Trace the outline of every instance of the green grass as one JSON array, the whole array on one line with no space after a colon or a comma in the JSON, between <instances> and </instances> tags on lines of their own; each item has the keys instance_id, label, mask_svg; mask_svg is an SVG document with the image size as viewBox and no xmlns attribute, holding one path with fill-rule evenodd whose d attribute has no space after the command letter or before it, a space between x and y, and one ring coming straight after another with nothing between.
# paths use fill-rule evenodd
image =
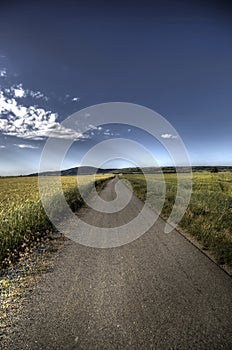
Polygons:
<instances>
[{"instance_id":1,"label":"green grass","mask_svg":"<svg viewBox=\"0 0 232 350\"><path fill-rule=\"evenodd\" d=\"M49 232L54 228L47 216L40 200L37 177L16 177L12 178L0 178L0 244L0 262L2 269L17 260L21 252L29 249L37 241L49 235ZM62 179L62 185L65 197L68 204L73 211L76 211L85 204L77 188L77 176L64 176ZM61 218L63 209L61 203L61 198L60 194L56 193L56 182L60 178L51 176L47 178L48 185L47 194L48 199L56 213L60 213ZM78 182L85 190L89 192L91 184L89 176L78 176ZM103 187L104 183L109 180L109 175L97 175L95 183L98 190Z\"/></svg>"},{"instance_id":2,"label":"green grass","mask_svg":"<svg viewBox=\"0 0 232 350\"><path fill-rule=\"evenodd\" d=\"M198 173L193 173L193 185L191 199L185 214L178 226L187 231L204 245L204 249L208 249L212 251L217 260L221 264L227 264L232 266L232 172L222 172L213 174L206 172L200 172ZM166 192L165 199L161 215L167 219L171 213L175 200L177 185L177 181L176 174L165 174ZM130 181L137 196L144 200L146 199L146 182L144 176L140 174L122 175L123 177ZM152 180L155 176L157 181L154 184L152 192L150 196L155 198L162 197L162 192L158 181L160 174L155 175L148 175L148 179ZM187 180L188 174L181 174L183 180Z\"/></svg>"}]
</instances>

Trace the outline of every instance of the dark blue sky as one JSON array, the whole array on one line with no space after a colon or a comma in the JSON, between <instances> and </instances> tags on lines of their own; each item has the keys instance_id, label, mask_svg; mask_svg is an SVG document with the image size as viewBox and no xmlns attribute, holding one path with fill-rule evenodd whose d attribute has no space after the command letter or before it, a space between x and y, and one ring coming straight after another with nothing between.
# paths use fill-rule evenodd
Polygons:
<instances>
[{"instance_id":1,"label":"dark blue sky","mask_svg":"<svg viewBox=\"0 0 232 350\"><path fill-rule=\"evenodd\" d=\"M232 9L228 2L218 1L169 1L111 2L66 1L60 2L10 2L0 5L0 86L1 90L0 111L0 175L29 173L37 170L39 158L47 133L40 131L51 126L55 117L56 129L65 117L85 107L104 102L122 101L140 104L156 111L166 118L175 128L185 143L193 164L220 164L232 165ZM109 137L104 127L102 131L94 134L83 142L75 142L65 164L69 166L77 165L81 157L93 144ZM144 133L115 126L113 130L114 137L118 132L142 143L152 151L160 147ZM163 164L169 163L166 155L159 150L159 161ZM24 122L34 112L33 122Z\"/></svg>"}]
</instances>

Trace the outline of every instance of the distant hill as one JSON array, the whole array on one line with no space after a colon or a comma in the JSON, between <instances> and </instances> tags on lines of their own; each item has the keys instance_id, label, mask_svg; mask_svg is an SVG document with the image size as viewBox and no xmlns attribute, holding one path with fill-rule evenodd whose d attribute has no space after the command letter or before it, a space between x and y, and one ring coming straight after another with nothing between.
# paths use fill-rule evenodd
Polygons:
<instances>
[{"instance_id":1,"label":"distant hill","mask_svg":"<svg viewBox=\"0 0 232 350\"><path fill-rule=\"evenodd\" d=\"M170 167L145 167L141 168L137 167L123 168L119 169L111 168L105 169L88 166L79 166L81 167L76 167L60 171L49 171L41 173L39 175L46 176L53 176L60 175L64 176L79 175L88 175L97 173L98 174L104 174L108 173L119 174L119 173L124 174L143 173L147 174L162 173L160 172L167 173L176 173L176 171L185 173L189 171L189 167L177 167L177 168L169 166ZM218 172L225 171L232 171L232 166L193 166L192 169L193 172L205 171L212 172L216 167ZM26 176L38 176L37 172Z\"/></svg>"},{"instance_id":2,"label":"distant hill","mask_svg":"<svg viewBox=\"0 0 232 350\"><path fill-rule=\"evenodd\" d=\"M60 171L62 172L56 171L49 171L40 173L39 175L46 176L54 176L59 175L61 174L62 176L81 175L85 175L96 174L94 173L100 174L111 173L117 169L102 169L100 168L98 169L94 167L88 166L82 166L80 167L76 167L64 170ZM38 176L38 173L34 173L29 175L27 176Z\"/></svg>"},{"instance_id":3,"label":"distant hill","mask_svg":"<svg viewBox=\"0 0 232 350\"><path fill-rule=\"evenodd\" d=\"M145 167L141 168L135 167L129 168L117 169L114 173L130 174L131 173L142 173L147 174L162 173L160 172L167 173L176 173L177 171L182 173L189 172L189 167L182 166L176 167L167 166L165 167ZM232 171L232 166L192 166L192 172L205 172L203 171L211 172L215 172L215 168L217 172L228 171Z\"/></svg>"}]
</instances>

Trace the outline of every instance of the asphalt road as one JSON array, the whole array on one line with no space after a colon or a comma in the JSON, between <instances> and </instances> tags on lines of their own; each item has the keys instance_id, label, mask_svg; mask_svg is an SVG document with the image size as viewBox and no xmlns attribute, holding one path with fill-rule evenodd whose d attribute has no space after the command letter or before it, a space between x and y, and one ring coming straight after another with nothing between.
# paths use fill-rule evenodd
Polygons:
<instances>
[{"instance_id":1,"label":"asphalt road","mask_svg":"<svg viewBox=\"0 0 232 350\"><path fill-rule=\"evenodd\" d=\"M117 248L103 249L87 247L68 240L59 253L53 271L45 275L23 310L16 328L8 342L3 348L11 350L40 349L54 350L65 349L211 349L232 349L232 283L230 277L176 231L169 234L163 234L164 222L160 217L152 228L141 237L129 244ZM115 214L99 214L92 209L87 209L82 215L87 222L106 227L116 226L128 221L142 209L143 203L134 195L126 208ZM108 200L114 198L114 185L117 180L112 180L102 192L102 197Z\"/></svg>"}]
</instances>

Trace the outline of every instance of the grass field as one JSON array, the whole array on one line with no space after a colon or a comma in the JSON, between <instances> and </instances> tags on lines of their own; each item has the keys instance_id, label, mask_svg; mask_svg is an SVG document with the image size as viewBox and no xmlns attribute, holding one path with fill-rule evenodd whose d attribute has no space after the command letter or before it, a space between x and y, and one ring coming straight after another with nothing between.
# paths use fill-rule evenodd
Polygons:
<instances>
[{"instance_id":1,"label":"grass field","mask_svg":"<svg viewBox=\"0 0 232 350\"><path fill-rule=\"evenodd\" d=\"M193 186L191 200L184 216L178 225L203 243L205 249L210 249L220 264L228 263L232 267L232 172L213 173L205 172L195 172L193 176ZM41 203L38 188L38 177L13 177L11 178L0 178L0 262L3 267L16 260L21 252L28 248L34 242L49 234L53 227L46 214ZM77 176L62 176L62 185L67 202L73 211L77 211L84 203L76 186ZM166 192L163 208L161 213L164 218L168 218L175 202L177 184L176 174L165 174ZM126 174L120 176L130 181L136 194L144 201L146 197L146 182L144 176L140 174ZM56 192L56 182L59 177L47 176L48 186L48 197L55 207L59 207L59 196ZM163 187L160 181L161 175L147 175L151 182L155 176L156 180L153 185L152 193L150 193L151 199L156 197L156 203L162 200ZM90 177L85 175L78 177L78 183L89 191ZM109 176L109 175L97 175L96 182L99 189ZM188 174L182 174L183 181L187 179Z\"/></svg>"},{"instance_id":2,"label":"grass field","mask_svg":"<svg viewBox=\"0 0 232 350\"><path fill-rule=\"evenodd\" d=\"M180 228L184 229L202 243L205 249L210 249L220 264L227 264L232 266L232 172L210 173L206 172L193 173L193 186L191 199L186 212L184 216L179 224ZM175 200L177 184L176 174L165 174L166 192L164 205L161 214L164 218L168 218L173 206ZM136 194L144 201L146 197L146 182L144 176L140 174L122 175L122 177L130 181ZM153 193L154 197L161 196L161 190L159 187L159 178L162 175L148 175L152 178L156 177L157 182L156 189L154 186ZM188 174L181 174L183 180L187 179Z\"/></svg>"},{"instance_id":3,"label":"grass field","mask_svg":"<svg viewBox=\"0 0 232 350\"><path fill-rule=\"evenodd\" d=\"M0 263L3 267L8 265L13 262L18 258L19 254L29 248L32 243L41 239L41 237L46 236L53 227L46 214L41 203L38 186L38 177L10 177L8 178L0 178ZM62 185L65 197L71 209L75 211L84 204L77 188L77 176L62 176ZM60 195L56 193L56 184L59 178L54 176L50 176L46 178L47 182L47 195L54 207L58 207ZM86 175L78 176L78 184L85 188L86 191L89 190L90 183L90 176ZM103 185L104 181L111 175L97 175L95 184L99 188Z\"/></svg>"}]
</instances>

